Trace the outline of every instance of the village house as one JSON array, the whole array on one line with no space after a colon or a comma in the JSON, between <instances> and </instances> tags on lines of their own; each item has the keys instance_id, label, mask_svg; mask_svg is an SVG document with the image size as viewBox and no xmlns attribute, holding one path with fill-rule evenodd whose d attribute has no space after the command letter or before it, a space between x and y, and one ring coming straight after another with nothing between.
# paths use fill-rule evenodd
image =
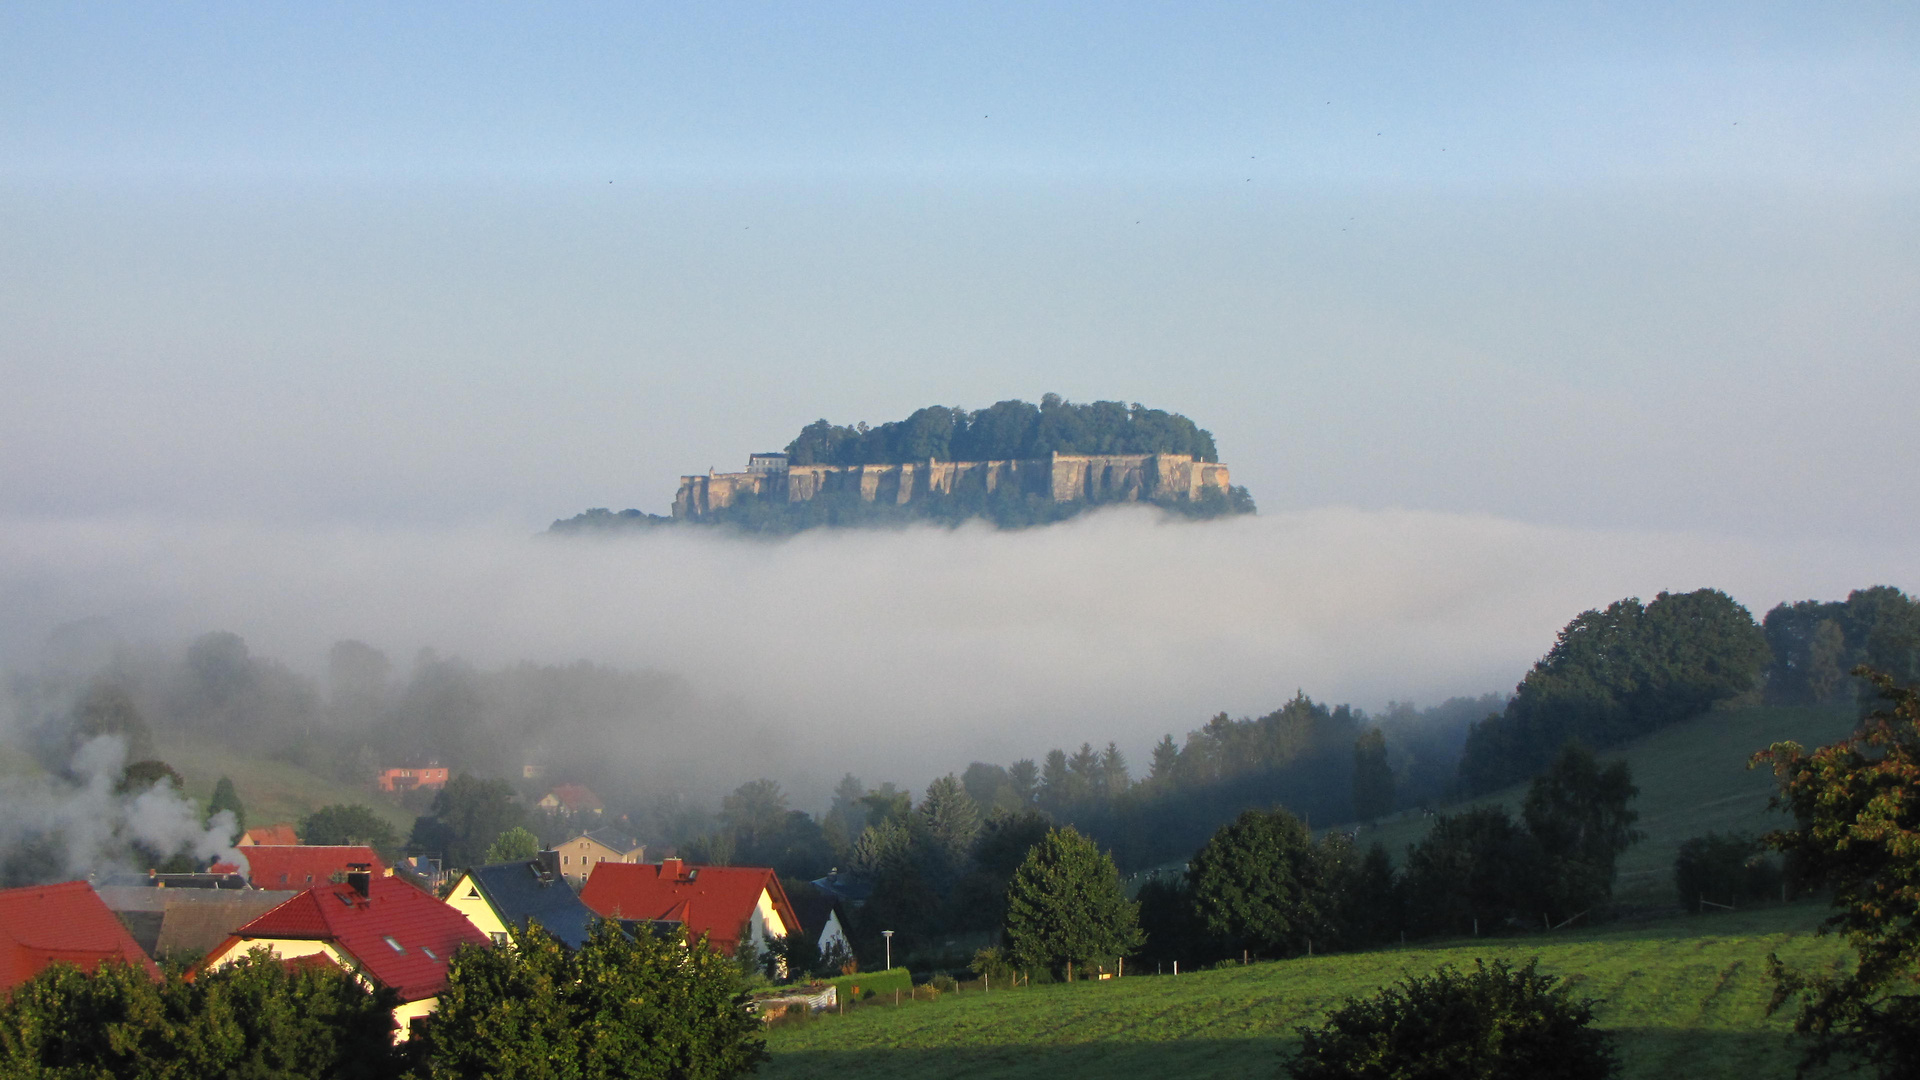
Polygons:
<instances>
[{"instance_id":1,"label":"village house","mask_svg":"<svg viewBox=\"0 0 1920 1080\"><path fill-rule=\"evenodd\" d=\"M236 843L236 847L248 847L257 845L280 846L295 846L301 843L292 824L277 824L270 826L261 827L246 830L241 839Z\"/></svg>"},{"instance_id":2,"label":"village house","mask_svg":"<svg viewBox=\"0 0 1920 1080\"><path fill-rule=\"evenodd\" d=\"M271 845L259 844L244 848L241 853L247 861L246 874L248 883L255 889L300 890L345 879L346 874L356 870L386 871L386 866L371 847L363 845ZM216 863L211 869L216 873L235 873L240 867L230 863Z\"/></svg>"},{"instance_id":3,"label":"village house","mask_svg":"<svg viewBox=\"0 0 1920 1080\"><path fill-rule=\"evenodd\" d=\"M800 930L823 958L838 954L849 959L853 956L841 905L837 897L825 892L791 898L791 903L800 922Z\"/></svg>"},{"instance_id":4,"label":"village house","mask_svg":"<svg viewBox=\"0 0 1920 1080\"><path fill-rule=\"evenodd\" d=\"M645 846L635 839L612 829L589 830L555 847L561 874L577 889L583 885L594 866L605 862L637 864L644 861Z\"/></svg>"},{"instance_id":5,"label":"village house","mask_svg":"<svg viewBox=\"0 0 1920 1080\"><path fill-rule=\"evenodd\" d=\"M450 781L449 770L434 762L424 766L413 767L387 768L380 773L377 782L380 790L390 793L403 793L418 789L441 789Z\"/></svg>"},{"instance_id":6,"label":"village house","mask_svg":"<svg viewBox=\"0 0 1920 1080\"><path fill-rule=\"evenodd\" d=\"M512 930L524 931L531 920L570 948L579 949L586 941L596 914L582 902L559 870L557 853L547 850L534 860L479 867L464 873L447 895L446 902L470 921L497 946L510 945Z\"/></svg>"},{"instance_id":7,"label":"village house","mask_svg":"<svg viewBox=\"0 0 1920 1080\"><path fill-rule=\"evenodd\" d=\"M4 995L51 964L62 962L90 971L107 961L122 961L159 979L159 968L86 881L0 890L0 995Z\"/></svg>"},{"instance_id":8,"label":"village house","mask_svg":"<svg viewBox=\"0 0 1920 1080\"><path fill-rule=\"evenodd\" d=\"M595 913L611 919L677 923L684 926L691 941L706 936L711 947L730 957L743 937L756 952L764 951L769 941L797 931L801 924L775 873L769 868L705 866L688 866L679 858L668 858L657 864L597 863L579 897Z\"/></svg>"},{"instance_id":9,"label":"village house","mask_svg":"<svg viewBox=\"0 0 1920 1080\"><path fill-rule=\"evenodd\" d=\"M566 783L557 786L540 799L536 805L540 809L549 813L562 812L575 815L584 814L601 815L604 811L604 805L598 797L584 785Z\"/></svg>"},{"instance_id":10,"label":"village house","mask_svg":"<svg viewBox=\"0 0 1920 1080\"><path fill-rule=\"evenodd\" d=\"M413 1022L431 1013L447 984L448 962L461 945L488 946L491 942L460 911L397 878L369 871L354 871L345 883L316 885L246 924L208 955L203 966L211 970L230 964L259 947L284 961L317 956L374 984L392 989L402 1002L394 1011L398 1039L409 1037Z\"/></svg>"}]
</instances>

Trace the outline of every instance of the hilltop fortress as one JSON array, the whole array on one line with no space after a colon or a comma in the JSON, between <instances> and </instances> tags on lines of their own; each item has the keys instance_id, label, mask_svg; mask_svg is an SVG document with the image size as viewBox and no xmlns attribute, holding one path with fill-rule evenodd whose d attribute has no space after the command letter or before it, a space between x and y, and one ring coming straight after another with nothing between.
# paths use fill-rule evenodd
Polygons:
<instances>
[{"instance_id":1,"label":"hilltop fortress","mask_svg":"<svg viewBox=\"0 0 1920 1080\"><path fill-rule=\"evenodd\" d=\"M1046 458L981 461L939 461L860 465L792 465L786 453L752 453L746 471L683 476L671 510L675 519L698 520L747 496L798 503L832 492L857 492L861 501L906 504L917 499L972 491L991 493L1011 484L1017 492L1046 497L1057 503L1086 501L1197 500L1211 490L1226 496L1231 488L1228 467L1184 454L1087 455L1052 453Z\"/></svg>"}]
</instances>

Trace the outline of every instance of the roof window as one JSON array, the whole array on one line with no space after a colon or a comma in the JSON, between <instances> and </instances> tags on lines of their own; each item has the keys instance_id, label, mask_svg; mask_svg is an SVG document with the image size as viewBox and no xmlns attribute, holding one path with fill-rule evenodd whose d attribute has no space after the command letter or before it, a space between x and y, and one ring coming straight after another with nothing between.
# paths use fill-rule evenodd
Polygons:
<instances>
[{"instance_id":1,"label":"roof window","mask_svg":"<svg viewBox=\"0 0 1920 1080\"><path fill-rule=\"evenodd\" d=\"M440 958L428 947L422 945L421 950L430 960L438 961Z\"/></svg>"},{"instance_id":2,"label":"roof window","mask_svg":"<svg viewBox=\"0 0 1920 1080\"><path fill-rule=\"evenodd\" d=\"M384 939L393 949L397 953L404 953L405 949L392 935L385 935Z\"/></svg>"}]
</instances>

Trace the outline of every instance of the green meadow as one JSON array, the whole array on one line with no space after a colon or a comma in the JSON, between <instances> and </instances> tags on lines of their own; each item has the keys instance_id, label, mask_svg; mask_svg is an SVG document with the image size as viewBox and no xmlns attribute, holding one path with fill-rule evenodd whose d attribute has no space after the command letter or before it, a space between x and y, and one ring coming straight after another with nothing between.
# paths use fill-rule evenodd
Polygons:
<instances>
[{"instance_id":1,"label":"green meadow","mask_svg":"<svg viewBox=\"0 0 1920 1080\"><path fill-rule=\"evenodd\" d=\"M1471 965L1475 958L1538 959L1542 970L1572 977L1579 993L1599 1000L1598 1024L1617 1035L1628 1078L1762 1080L1793 1077L1796 1059L1786 1018L1766 1016L1768 952L1801 966L1832 966L1846 954L1837 940L1812 934L1825 909L1817 904L1796 904L1722 915L1684 916L1630 927L1448 942L1167 975L983 992L974 982L932 1001L862 1005L845 1014L773 1026L768 1035L774 1059L759 1074L772 1080L851 1080L936 1074L1044 1080L1079 1076L1272 1078L1299 1025L1314 1023L1342 1000L1444 964Z\"/></svg>"},{"instance_id":2,"label":"green meadow","mask_svg":"<svg viewBox=\"0 0 1920 1080\"><path fill-rule=\"evenodd\" d=\"M164 736L157 740L157 755L181 773L187 795L205 805L222 775L231 779L245 809L248 826L265 826L279 823L296 824L304 817L325 805L342 804L364 804L393 825L403 839L414 824L414 815L384 796L361 787L344 784L290 763L238 753L217 740Z\"/></svg>"},{"instance_id":3,"label":"green meadow","mask_svg":"<svg viewBox=\"0 0 1920 1080\"><path fill-rule=\"evenodd\" d=\"M1580 993L1597 1000L1599 1024L1618 1038L1627 1078L1765 1080L1794 1077L1797 1059L1786 1016L1767 1017L1766 957L1773 951L1795 966L1832 966L1847 954L1839 941L1813 934L1827 910L1815 901L1703 916L1683 915L1520 936L1461 940L1194 972L983 993L977 983L936 999L891 1006L882 998L844 1014L776 1025L768 1032L774 1058L762 1074L776 1080L851 1080L912 1075L920 1069L976 1077L1035 1078L1122 1075L1138 1077L1274 1077L1299 1025L1315 1023L1341 1001L1445 964L1471 965L1475 958L1538 959L1542 970L1571 977ZM1763 832L1786 822L1767 807L1775 785L1771 773L1745 767L1752 753L1782 739L1816 746L1847 736L1857 719L1852 708L1755 708L1716 711L1601 755L1628 761L1642 793L1634 803L1645 838L1623 856L1617 896L1629 909L1673 911L1672 862L1684 840L1711 831ZM1382 842L1396 858L1426 834L1432 819L1411 812L1362 831L1361 843ZM1497 802L1518 814L1527 787L1520 784L1477 801L1441 808L1441 813Z\"/></svg>"},{"instance_id":4,"label":"green meadow","mask_svg":"<svg viewBox=\"0 0 1920 1080\"><path fill-rule=\"evenodd\" d=\"M1709 832L1743 831L1757 834L1786 825L1788 819L1767 809L1776 784L1769 770L1746 768L1752 754L1778 741L1791 740L1813 747L1846 738L1857 722L1857 711L1848 706L1816 708L1754 707L1716 711L1600 754L1601 761L1626 760L1642 793L1633 804L1644 839L1629 849L1620 860L1615 899L1630 905L1666 905L1678 902L1672 891L1672 865L1682 842ZM1382 842L1397 863L1429 830L1432 820L1414 811L1395 816L1361 832L1359 843ZM1522 783L1476 800L1436 809L1449 814L1474 806L1499 804L1518 816L1528 788Z\"/></svg>"}]
</instances>

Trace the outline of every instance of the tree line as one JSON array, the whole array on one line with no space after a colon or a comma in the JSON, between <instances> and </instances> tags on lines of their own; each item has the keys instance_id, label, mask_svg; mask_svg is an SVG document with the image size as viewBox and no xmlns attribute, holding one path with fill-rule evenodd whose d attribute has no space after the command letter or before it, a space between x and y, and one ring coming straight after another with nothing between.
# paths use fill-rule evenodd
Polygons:
<instances>
[{"instance_id":1,"label":"tree line","mask_svg":"<svg viewBox=\"0 0 1920 1080\"><path fill-rule=\"evenodd\" d=\"M791 464L848 466L926 461L978 461L1041 458L1055 452L1066 454L1188 454L1201 461L1214 462L1219 459L1213 436L1184 415L1113 401L1074 403L1048 392L1038 405L1012 398L979 410L933 406L919 409L905 419L870 427L864 422L845 427L822 419L806 426L786 448Z\"/></svg>"}]
</instances>

